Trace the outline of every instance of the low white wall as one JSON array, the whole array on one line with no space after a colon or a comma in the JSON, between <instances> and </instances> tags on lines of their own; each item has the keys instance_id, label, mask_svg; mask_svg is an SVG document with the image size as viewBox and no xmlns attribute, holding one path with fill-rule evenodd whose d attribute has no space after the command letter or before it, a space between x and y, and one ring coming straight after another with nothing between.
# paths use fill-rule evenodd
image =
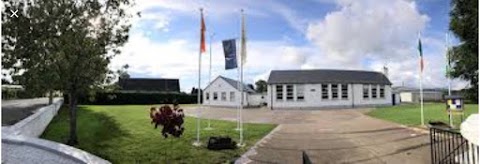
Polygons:
<instances>
[{"instance_id":1,"label":"low white wall","mask_svg":"<svg viewBox=\"0 0 480 164\"><path fill-rule=\"evenodd\" d=\"M62 144L46 140L30 137L18 135L14 135L2 134L2 163L10 164L25 163L44 163L67 164L110 164L110 162L88 153L82 150Z\"/></svg>"},{"instance_id":2,"label":"low white wall","mask_svg":"<svg viewBox=\"0 0 480 164\"><path fill-rule=\"evenodd\" d=\"M70 146L55 142L37 138L42 134L50 122L57 113L63 103L63 99L61 99L56 101L52 104L39 109L33 114L11 126L2 127L2 163L10 164L23 163L45 163L68 164L77 164L75 163L84 164L110 164L110 162L82 150Z\"/></svg>"},{"instance_id":3,"label":"low white wall","mask_svg":"<svg viewBox=\"0 0 480 164\"><path fill-rule=\"evenodd\" d=\"M2 132L6 132L13 135L23 135L33 137L37 137L41 135L55 115L56 115L59 109L62 105L63 103L63 99L61 99L56 101L50 105L43 107L39 109L33 114L11 126L2 127Z\"/></svg>"}]
</instances>

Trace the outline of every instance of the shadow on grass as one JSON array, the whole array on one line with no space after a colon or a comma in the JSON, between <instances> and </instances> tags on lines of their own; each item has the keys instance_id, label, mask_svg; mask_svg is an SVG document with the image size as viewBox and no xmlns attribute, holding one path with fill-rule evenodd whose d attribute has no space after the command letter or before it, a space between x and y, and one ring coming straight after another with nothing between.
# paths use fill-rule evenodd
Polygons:
<instances>
[{"instance_id":1,"label":"shadow on grass","mask_svg":"<svg viewBox=\"0 0 480 164\"><path fill-rule=\"evenodd\" d=\"M104 112L98 112L79 105L77 109L77 137L79 144L74 146L76 147L101 157L107 160L109 160L105 150L110 150L115 149L114 146L115 140L124 137L129 137L130 135L126 130L121 129L116 120L111 116ZM70 127L69 109L68 106L62 106L58 114L51 122L42 135L41 138L62 143L66 143L69 137Z\"/></svg>"}]
</instances>

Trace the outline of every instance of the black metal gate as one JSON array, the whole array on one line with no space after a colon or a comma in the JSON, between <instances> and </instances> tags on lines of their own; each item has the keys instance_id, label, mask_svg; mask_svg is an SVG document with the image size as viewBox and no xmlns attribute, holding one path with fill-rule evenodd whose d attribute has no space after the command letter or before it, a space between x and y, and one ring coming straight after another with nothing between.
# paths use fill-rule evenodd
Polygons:
<instances>
[{"instance_id":1,"label":"black metal gate","mask_svg":"<svg viewBox=\"0 0 480 164\"><path fill-rule=\"evenodd\" d=\"M467 140L458 132L448 128L442 127L437 127L433 126L435 127L430 127L431 154L431 160L433 164L479 164L479 156L480 158L479 150L479 146L473 144Z\"/></svg>"}]
</instances>

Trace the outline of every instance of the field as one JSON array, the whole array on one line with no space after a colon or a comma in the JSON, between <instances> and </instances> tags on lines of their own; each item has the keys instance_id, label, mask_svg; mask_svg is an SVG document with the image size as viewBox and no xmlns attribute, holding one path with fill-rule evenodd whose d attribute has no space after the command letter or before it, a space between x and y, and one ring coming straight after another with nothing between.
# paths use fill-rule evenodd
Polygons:
<instances>
[{"instance_id":1,"label":"field","mask_svg":"<svg viewBox=\"0 0 480 164\"><path fill-rule=\"evenodd\" d=\"M114 163L227 163L239 157L260 139L271 131L277 125L267 124L244 124L246 145L247 146L234 150L211 151L206 148L206 144L209 136L229 136L238 142L238 131L234 130L236 126L236 122L212 120L212 126L216 129L208 131L201 130L201 140L203 144L201 147L193 147L192 144L196 136L195 118L187 117L186 116L184 126L186 130L181 138L164 138L161 134L161 129L156 129L150 124L149 109L150 106L140 105L119 105L117 106L80 106L78 110L78 139L79 143L76 147L101 157ZM69 129L68 118L68 109L63 107L49 125L41 138L63 143L67 142ZM202 121L202 128L206 127L205 121Z\"/></svg>"},{"instance_id":2,"label":"field","mask_svg":"<svg viewBox=\"0 0 480 164\"><path fill-rule=\"evenodd\" d=\"M395 106L378 108L367 113L367 115L386 120L402 124L409 126L421 126L421 119L420 104L405 104L403 105ZM425 125L430 121L442 121L446 123L449 121L448 114L445 109L445 104L441 103L424 103L424 111ZM465 118L474 113L478 113L478 104L465 104ZM454 123L457 128L461 121L460 115L454 117Z\"/></svg>"}]
</instances>

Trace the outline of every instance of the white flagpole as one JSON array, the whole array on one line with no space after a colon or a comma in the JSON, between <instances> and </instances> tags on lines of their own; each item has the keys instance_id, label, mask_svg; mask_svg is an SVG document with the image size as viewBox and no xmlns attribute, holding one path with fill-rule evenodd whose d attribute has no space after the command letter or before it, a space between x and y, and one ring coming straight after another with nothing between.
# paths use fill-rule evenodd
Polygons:
<instances>
[{"instance_id":1,"label":"white flagpole","mask_svg":"<svg viewBox=\"0 0 480 164\"><path fill-rule=\"evenodd\" d=\"M245 46L245 33L244 24L245 24L244 20L244 16L243 9L241 11L242 20L241 27L242 25L241 32L241 44L240 63L241 69L240 67L241 73L240 71L241 89L241 103L239 115L240 129L240 139L238 145L238 146L242 147L245 145L243 139L243 118L242 113L244 102L244 92L243 85L244 87L243 78L243 69L245 53L246 53Z\"/></svg>"},{"instance_id":2,"label":"white flagpole","mask_svg":"<svg viewBox=\"0 0 480 164\"><path fill-rule=\"evenodd\" d=\"M422 63L422 64L419 70L420 70L420 95L421 111L421 124L422 126L425 125L424 122L424 111L423 94L423 71L422 69L423 61L421 61ZM422 53L420 57L422 58L420 59L423 60L423 56L423 52L420 52L420 49L419 52L419 53ZM420 42L421 42L420 40L421 36L420 38L420 32L418 37ZM423 51L423 47L422 50Z\"/></svg>"},{"instance_id":3,"label":"white flagpole","mask_svg":"<svg viewBox=\"0 0 480 164\"><path fill-rule=\"evenodd\" d=\"M199 146L201 145L200 138L200 117L201 99L200 91L201 85L201 57L202 51L200 47L199 51L199 55L198 72L198 80L197 97L197 111L196 128L197 132L196 137L196 141L192 144L195 146ZM200 8L201 16L201 21L203 21L203 10L204 9ZM202 34L202 31L201 32Z\"/></svg>"},{"instance_id":4,"label":"white flagpole","mask_svg":"<svg viewBox=\"0 0 480 164\"><path fill-rule=\"evenodd\" d=\"M451 82L450 75L449 73L451 68L450 67L450 56L449 52L450 48L450 39L448 31L446 34L446 52L447 64L446 62L447 68L446 72L448 84L448 94L450 97L451 93Z\"/></svg>"},{"instance_id":5,"label":"white flagpole","mask_svg":"<svg viewBox=\"0 0 480 164\"><path fill-rule=\"evenodd\" d=\"M212 32L212 34L210 36L210 45L209 50L210 50L209 54L210 52L209 59L209 85L211 82L211 77L212 61L212 44L213 36L216 34ZM213 128L211 126L211 120L210 118L206 118L208 119L208 123L207 128L204 129L206 130L213 130ZM208 105L209 105L208 107L210 108L210 101L211 101L209 98Z\"/></svg>"},{"instance_id":6,"label":"white flagpole","mask_svg":"<svg viewBox=\"0 0 480 164\"><path fill-rule=\"evenodd\" d=\"M236 51L237 57L236 55L237 60L237 87L240 91L240 94L238 96L240 97L240 101L238 102L237 111L237 116L236 114L237 120L237 126L235 130L239 131L240 129L240 120L239 116L240 114L241 100L242 102L241 97L241 92L240 88L241 85L239 81L240 81L240 67L238 65L239 62L238 61L240 61L240 56L238 52L238 48L236 49L237 53ZM236 45L238 45L237 43L240 43L236 41ZM238 47L240 46L236 46Z\"/></svg>"}]
</instances>

